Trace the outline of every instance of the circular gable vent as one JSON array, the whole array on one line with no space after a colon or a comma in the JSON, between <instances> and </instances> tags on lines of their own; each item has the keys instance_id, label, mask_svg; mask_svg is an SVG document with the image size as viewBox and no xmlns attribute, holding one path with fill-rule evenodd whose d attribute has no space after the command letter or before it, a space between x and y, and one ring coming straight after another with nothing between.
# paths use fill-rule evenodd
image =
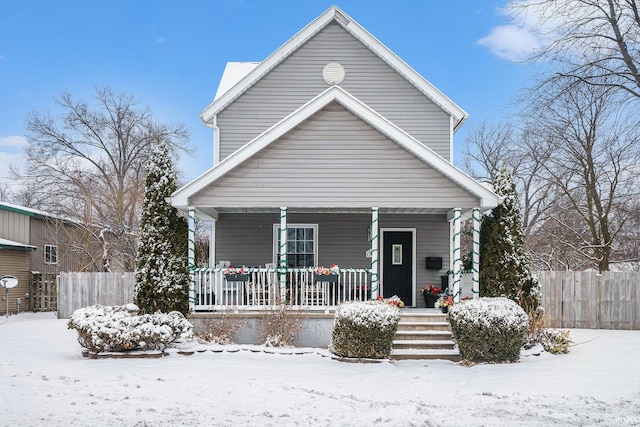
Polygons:
<instances>
[{"instance_id":1,"label":"circular gable vent","mask_svg":"<svg viewBox=\"0 0 640 427\"><path fill-rule=\"evenodd\" d=\"M340 64L335 62L331 62L324 66L322 73L323 78L326 83L330 85L336 85L342 83L345 77L345 71L344 67Z\"/></svg>"}]
</instances>

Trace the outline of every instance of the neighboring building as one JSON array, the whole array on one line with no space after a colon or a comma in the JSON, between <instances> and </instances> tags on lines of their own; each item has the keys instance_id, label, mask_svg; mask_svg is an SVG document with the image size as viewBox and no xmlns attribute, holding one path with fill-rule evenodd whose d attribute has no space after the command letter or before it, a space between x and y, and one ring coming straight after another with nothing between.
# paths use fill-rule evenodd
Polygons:
<instances>
[{"instance_id":1,"label":"neighboring building","mask_svg":"<svg viewBox=\"0 0 640 427\"><path fill-rule=\"evenodd\" d=\"M214 163L211 169L173 194L171 203L195 216L212 221L210 265L250 266L249 276L223 276L223 269L196 270L192 299L196 310L228 305L249 306L269 304L286 298L295 305L327 308L345 300L397 295L409 306L425 306L419 290L427 283L438 283L451 272L452 290L457 291L461 273L460 226L463 215L473 215L477 231L481 212L498 205L498 196L452 165L453 135L467 118L465 112L337 7L331 7L260 63L228 63L213 102L201 113L203 123L214 130ZM338 278L315 277L310 268L338 264L342 270Z\"/></svg>"},{"instance_id":2,"label":"neighboring building","mask_svg":"<svg viewBox=\"0 0 640 427\"><path fill-rule=\"evenodd\" d=\"M94 271L98 269L95 254L100 252L91 242L91 238L85 227L73 221L33 209L0 201L0 277L7 275L18 277L19 285L9 291L9 313L32 310L56 310L56 276L61 271ZM0 289L1 296L0 313L6 314L5 289Z\"/></svg>"}]
</instances>

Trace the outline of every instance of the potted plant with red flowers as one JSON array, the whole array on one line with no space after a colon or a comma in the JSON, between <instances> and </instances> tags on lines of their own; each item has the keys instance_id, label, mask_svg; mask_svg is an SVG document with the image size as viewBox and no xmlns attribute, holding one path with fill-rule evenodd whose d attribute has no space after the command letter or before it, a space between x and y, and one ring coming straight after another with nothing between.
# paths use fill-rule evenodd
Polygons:
<instances>
[{"instance_id":1,"label":"potted plant with red flowers","mask_svg":"<svg viewBox=\"0 0 640 427\"><path fill-rule=\"evenodd\" d=\"M428 284L421 289L421 293L424 297L426 306L428 308L434 308L437 300L441 292L441 288L432 284Z\"/></svg>"}]
</instances>

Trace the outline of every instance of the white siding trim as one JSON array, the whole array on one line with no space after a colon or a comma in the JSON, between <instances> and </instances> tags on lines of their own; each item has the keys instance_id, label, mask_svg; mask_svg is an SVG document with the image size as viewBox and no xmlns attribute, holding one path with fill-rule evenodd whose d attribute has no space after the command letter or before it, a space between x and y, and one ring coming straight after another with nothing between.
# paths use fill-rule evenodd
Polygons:
<instances>
[{"instance_id":1,"label":"white siding trim","mask_svg":"<svg viewBox=\"0 0 640 427\"><path fill-rule=\"evenodd\" d=\"M468 114L447 97L434 86L356 22L337 7L332 6L286 42L229 90L204 109L200 116L204 123L210 123L213 116L225 108L292 53L322 29L334 21L372 50L379 57L395 69L427 97L437 104L450 115L456 118L455 130L468 118Z\"/></svg>"},{"instance_id":2,"label":"white siding trim","mask_svg":"<svg viewBox=\"0 0 640 427\"><path fill-rule=\"evenodd\" d=\"M332 86L288 116L237 150L218 164L185 186L175 192L172 196L172 205L182 208L188 206L190 197L211 184L241 164L255 154L285 134L332 102L338 102L358 117L420 159L447 177L479 198L481 208L486 209L495 207L499 202L498 196L457 168L451 163L389 121L369 107L338 86Z\"/></svg>"}]
</instances>

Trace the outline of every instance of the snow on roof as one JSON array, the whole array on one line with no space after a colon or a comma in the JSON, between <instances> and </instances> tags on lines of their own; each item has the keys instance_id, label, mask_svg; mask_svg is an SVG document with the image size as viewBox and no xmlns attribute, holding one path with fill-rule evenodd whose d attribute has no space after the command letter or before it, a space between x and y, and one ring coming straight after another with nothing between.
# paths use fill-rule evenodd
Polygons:
<instances>
[{"instance_id":1,"label":"snow on roof","mask_svg":"<svg viewBox=\"0 0 640 427\"><path fill-rule=\"evenodd\" d=\"M11 247L13 247L21 249L36 249L36 246L25 244L2 238L0 238L0 248Z\"/></svg>"},{"instance_id":2,"label":"snow on roof","mask_svg":"<svg viewBox=\"0 0 640 427\"><path fill-rule=\"evenodd\" d=\"M48 217L53 215L43 211L6 202L0 202L0 209L2 209L20 213L31 216L44 216Z\"/></svg>"},{"instance_id":3,"label":"snow on roof","mask_svg":"<svg viewBox=\"0 0 640 427\"><path fill-rule=\"evenodd\" d=\"M260 62L228 62L226 65L221 79L215 96L214 101L222 96L260 64Z\"/></svg>"},{"instance_id":4,"label":"snow on roof","mask_svg":"<svg viewBox=\"0 0 640 427\"><path fill-rule=\"evenodd\" d=\"M40 210L27 207L6 202L0 202L0 210L5 210L25 215L32 217L43 218L49 218L59 220L70 223L80 224L82 223L71 218L58 215L50 213Z\"/></svg>"}]
</instances>

